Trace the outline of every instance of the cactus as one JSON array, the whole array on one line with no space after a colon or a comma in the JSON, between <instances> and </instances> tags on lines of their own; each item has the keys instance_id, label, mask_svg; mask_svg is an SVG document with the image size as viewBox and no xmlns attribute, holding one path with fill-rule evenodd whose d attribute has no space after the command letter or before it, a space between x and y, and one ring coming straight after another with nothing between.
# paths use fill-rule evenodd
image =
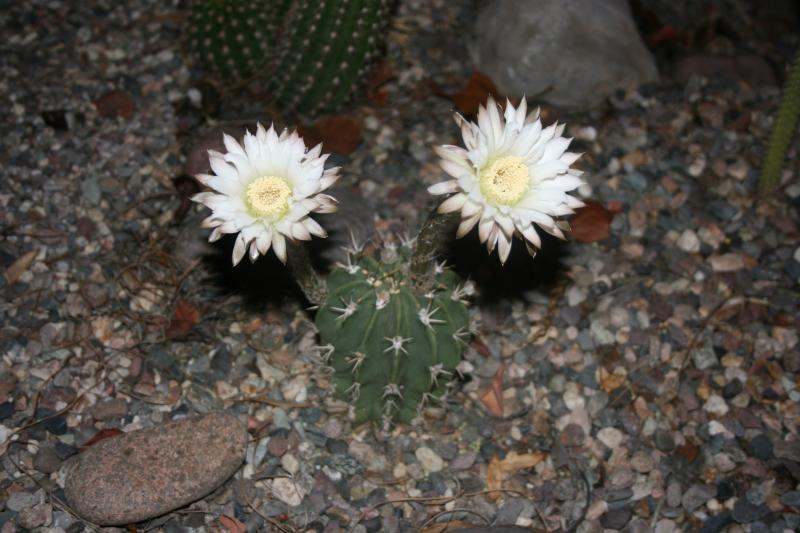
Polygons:
<instances>
[{"instance_id":1,"label":"cactus","mask_svg":"<svg viewBox=\"0 0 800 533\"><path fill-rule=\"evenodd\" d=\"M316 324L319 330L322 356L332 368L337 395L355 407L355 424L378 419L386 425L396 421L407 423L417 416L421 408L442 397L460 361L462 350L469 336L469 314L464 300L467 291L456 274L438 263L425 275L431 278L426 289L420 289L409 269L410 250L408 244L398 248L390 248L382 261L364 255L354 249L346 265L341 265L328 276L329 294L317 313Z\"/></svg>"},{"instance_id":2,"label":"cactus","mask_svg":"<svg viewBox=\"0 0 800 533\"><path fill-rule=\"evenodd\" d=\"M306 114L314 114L324 109L334 109L345 103L362 80L371 62L380 51L393 0L200 0L196 5L190 18L189 31L192 50L218 79L225 82L259 76L279 104L288 110L299 110Z\"/></svg>"},{"instance_id":3,"label":"cactus","mask_svg":"<svg viewBox=\"0 0 800 533\"><path fill-rule=\"evenodd\" d=\"M760 187L763 192L770 192L776 188L780 182L784 162L790 144L794 136L800 111L800 51L798 53L785 84L782 100L775 122L769 143L768 152L764 162L760 179Z\"/></svg>"},{"instance_id":4,"label":"cactus","mask_svg":"<svg viewBox=\"0 0 800 533\"><path fill-rule=\"evenodd\" d=\"M311 113L319 111L324 107L331 109L344 104L364 77L371 62L379 53L383 39L383 33L388 23L392 0L301 0L287 36L287 45L279 58L271 88L279 102L292 109L299 109Z\"/></svg>"},{"instance_id":5,"label":"cactus","mask_svg":"<svg viewBox=\"0 0 800 533\"><path fill-rule=\"evenodd\" d=\"M241 81L254 75L269 59L269 52L273 46L278 24L289 0L247 0L204 0L195 3L188 21L189 44L192 52L216 79L227 81Z\"/></svg>"}]
</instances>

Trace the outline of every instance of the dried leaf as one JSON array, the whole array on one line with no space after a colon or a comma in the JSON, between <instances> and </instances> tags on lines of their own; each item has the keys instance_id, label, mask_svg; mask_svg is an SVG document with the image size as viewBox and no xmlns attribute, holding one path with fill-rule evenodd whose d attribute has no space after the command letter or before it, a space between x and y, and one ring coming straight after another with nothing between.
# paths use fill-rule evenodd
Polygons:
<instances>
[{"instance_id":1,"label":"dried leaf","mask_svg":"<svg viewBox=\"0 0 800 533\"><path fill-rule=\"evenodd\" d=\"M611 373L601 376L600 383L601 388L607 393L617 389L625 384L626 380L626 377L618 374L609 374Z\"/></svg>"},{"instance_id":2,"label":"dried leaf","mask_svg":"<svg viewBox=\"0 0 800 533\"><path fill-rule=\"evenodd\" d=\"M487 468L487 489L490 491L499 491L502 487L504 476L502 465L497 455L494 455L491 459ZM491 502L497 501L501 497L501 492L489 492L486 497Z\"/></svg>"},{"instance_id":3,"label":"dried leaf","mask_svg":"<svg viewBox=\"0 0 800 533\"><path fill-rule=\"evenodd\" d=\"M105 439L114 437L124 433L123 431L117 428L110 428L101 430L97 433L91 438L80 446L79 449L83 451L100 441Z\"/></svg>"},{"instance_id":4,"label":"dried leaf","mask_svg":"<svg viewBox=\"0 0 800 533\"><path fill-rule=\"evenodd\" d=\"M136 108L135 103L131 96L123 90L115 89L103 95L94 101L96 107L100 116L107 118L121 117L127 119L132 117Z\"/></svg>"},{"instance_id":5,"label":"dried leaf","mask_svg":"<svg viewBox=\"0 0 800 533\"><path fill-rule=\"evenodd\" d=\"M474 335L471 340L472 347L481 355L489 359L492 355L491 351L482 338L478 335Z\"/></svg>"},{"instance_id":6,"label":"dried leaf","mask_svg":"<svg viewBox=\"0 0 800 533\"><path fill-rule=\"evenodd\" d=\"M522 454L518 454L515 452L510 452L500 463L500 467L505 475L510 475L518 471L534 467L541 462L545 458L545 454L540 452L535 452Z\"/></svg>"},{"instance_id":7,"label":"dried leaf","mask_svg":"<svg viewBox=\"0 0 800 533\"><path fill-rule=\"evenodd\" d=\"M33 250L26 253L14 261L5 272L4 275L9 285L15 283L24 272L29 268L37 254L36 250Z\"/></svg>"},{"instance_id":8,"label":"dried leaf","mask_svg":"<svg viewBox=\"0 0 800 533\"><path fill-rule=\"evenodd\" d=\"M591 242L600 241L608 238L610 234L610 225L614 217L615 213L608 209L598 202L590 200L585 202L586 206L577 210L575 215L571 218L572 234L575 239L581 242Z\"/></svg>"},{"instance_id":9,"label":"dried leaf","mask_svg":"<svg viewBox=\"0 0 800 533\"><path fill-rule=\"evenodd\" d=\"M359 122L350 116L342 115L322 117L316 123L306 126L300 126L298 129L307 146L314 146L321 142L326 152L334 152L344 155L350 154L357 148L361 141L361 127Z\"/></svg>"},{"instance_id":10,"label":"dried leaf","mask_svg":"<svg viewBox=\"0 0 800 533\"><path fill-rule=\"evenodd\" d=\"M676 450L676 453L686 459L687 463L692 463L697 457L699 455L700 449L690 441L686 441L683 445L679 446Z\"/></svg>"},{"instance_id":11,"label":"dried leaf","mask_svg":"<svg viewBox=\"0 0 800 533\"><path fill-rule=\"evenodd\" d=\"M175 313L167 328L166 334L168 338L173 339L185 337L189 334L194 326L200 319L201 315L200 311L193 306L188 302L184 300L178 300L175 307Z\"/></svg>"},{"instance_id":12,"label":"dried leaf","mask_svg":"<svg viewBox=\"0 0 800 533\"><path fill-rule=\"evenodd\" d=\"M485 103L490 95L498 98L499 92L493 81L486 75L474 69L473 72L467 83L461 91L450 96L450 98L461 113L466 114L476 114L480 105Z\"/></svg>"},{"instance_id":13,"label":"dried leaf","mask_svg":"<svg viewBox=\"0 0 800 533\"><path fill-rule=\"evenodd\" d=\"M367 96L373 102L379 105L385 105L388 99L388 91L385 86L390 81L396 77L391 64L388 60L383 60L376 64L371 73L367 86Z\"/></svg>"},{"instance_id":14,"label":"dried leaf","mask_svg":"<svg viewBox=\"0 0 800 533\"><path fill-rule=\"evenodd\" d=\"M504 412L503 405L503 378L504 368L501 364L492 380L491 385L487 391L481 396L480 400L490 413L501 418Z\"/></svg>"},{"instance_id":15,"label":"dried leaf","mask_svg":"<svg viewBox=\"0 0 800 533\"><path fill-rule=\"evenodd\" d=\"M261 329L264 323L262 319L257 317L242 326L242 331L246 334L250 335Z\"/></svg>"},{"instance_id":16,"label":"dried leaf","mask_svg":"<svg viewBox=\"0 0 800 533\"><path fill-rule=\"evenodd\" d=\"M219 518L220 525L227 531L230 533L246 533L246 526L240 521L234 517L232 517L225 515L221 515Z\"/></svg>"}]
</instances>

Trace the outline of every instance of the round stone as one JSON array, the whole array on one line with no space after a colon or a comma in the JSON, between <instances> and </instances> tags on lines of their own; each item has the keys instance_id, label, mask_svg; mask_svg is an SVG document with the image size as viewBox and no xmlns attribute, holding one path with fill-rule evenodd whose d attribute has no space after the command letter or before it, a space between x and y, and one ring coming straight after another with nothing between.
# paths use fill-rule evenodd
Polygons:
<instances>
[{"instance_id":1,"label":"round stone","mask_svg":"<svg viewBox=\"0 0 800 533\"><path fill-rule=\"evenodd\" d=\"M442 470L444 466L444 462L442 458L431 449L423 446L419 448L415 451L415 455L421 466L428 472L438 472Z\"/></svg>"},{"instance_id":2,"label":"round stone","mask_svg":"<svg viewBox=\"0 0 800 533\"><path fill-rule=\"evenodd\" d=\"M101 440L79 455L67 472L65 483L65 494L71 506L82 518L101 525L117 525L137 522L161 515L203 497L213 491L234 473L244 460L248 439L247 429L232 414L212 413L198 417L191 417Z\"/></svg>"}]
</instances>

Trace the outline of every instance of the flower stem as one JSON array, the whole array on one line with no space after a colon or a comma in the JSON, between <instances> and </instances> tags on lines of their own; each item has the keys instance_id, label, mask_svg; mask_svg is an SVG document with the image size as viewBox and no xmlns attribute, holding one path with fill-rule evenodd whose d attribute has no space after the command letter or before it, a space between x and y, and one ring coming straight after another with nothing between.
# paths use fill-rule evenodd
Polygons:
<instances>
[{"instance_id":1,"label":"flower stem","mask_svg":"<svg viewBox=\"0 0 800 533\"><path fill-rule=\"evenodd\" d=\"M293 241L287 239L289 248L288 253L288 266L291 272L307 299L314 305L320 305L325 301L327 294L327 287L323 279L321 279L313 268L311 262L310 257L303 242Z\"/></svg>"},{"instance_id":2,"label":"flower stem","mask_svg":"<svg viewBox=\"0 0 800 533\"><path fill-rule=\"evenodd\" d=\"M428 270L432 259L438 251L450 237L454 231L455 226L461 216L457 213L440 214L434 210L428 217L421 229L417 237L416 246L412 256L410 269L412 274L416 276L423 276Z\"/></svg>"}]
</instances>

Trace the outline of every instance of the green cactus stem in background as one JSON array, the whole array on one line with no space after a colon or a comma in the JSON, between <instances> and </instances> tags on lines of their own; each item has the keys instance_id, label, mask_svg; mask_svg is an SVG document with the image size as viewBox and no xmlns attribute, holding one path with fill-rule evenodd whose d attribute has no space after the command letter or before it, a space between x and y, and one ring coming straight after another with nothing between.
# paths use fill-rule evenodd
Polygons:
<instances>
[{"instance_id":1,"label":"green cactus stem in background","mask_svg":"<svg viewBox=\"0 0 800 533\"><path fill-rule=\"evenodd\" d=\"M250 77L268 61L277 27L282 17L279 12L286 0L279 2L272 0L203 0L195 2L188 22L189 45L194 55L213 77L224 83L237 82Z\"/></svg>"},{"instance_id":2,"label":"green cactus stem in background","mask_svg":"<svg viewBox=\"0 0 800 533\"><path fill-rule=\"evenodd\" d=\"M360 83L364 81L368 68L381 51L394 0L196 0L189 21L190 46L195 56L221 84L253 78L263 83L284 111L296 111L309 115L338 108L348 100Z\"/></svg>"},{"instance_id":3,"label":"green cactus stem in background","mask_svg":"<svg viewBox=\"0 0 800 533\"><path fill-rule=\"evenodd\" d=\"M326 109L334 109L345 103L363 79L371 63L379 54L384 41L384 32L388 24L393 0L299 0L288 28L288 32L272 77L271 88L279 103L291 109L311 114Z\"/></svg>"},{"instance_id":4,"label":"green cactus stem in background","mask_svg":"<svg viewBox=\"0 0 800 533\"><path fill-rule=\"evenodd\" d=\"M796 131L797 123L800 112L800 52L798 52L785 84L783 95L771 136L766 157L763 164L760 180L760 188L762 192L772 192L780 183L784 163L788 149Z\"/></svg>"},{"instance_id":5,"label":"green cactus stem in background","mask_svg":"<svg viewBox=\"0 0 800 533\"><path fill-rule=\"evenodd\" d=\"M469 335L469 314L464 299L468 291L457 275L440 264L430 263L433 280L430 290L423 294L417 293L409 270L411 242L398 248L385 250L382 262L353 249L346 265L341 265L328 276L328 297L317 313L316 322L320 335L320 349L323 357L332 368L337 395L355 408L355 424L372 420L383 422L384 426L397 422L408 423L419 414L422 408L440 400L456 370Z\"/></svg>"}]
</instances>

